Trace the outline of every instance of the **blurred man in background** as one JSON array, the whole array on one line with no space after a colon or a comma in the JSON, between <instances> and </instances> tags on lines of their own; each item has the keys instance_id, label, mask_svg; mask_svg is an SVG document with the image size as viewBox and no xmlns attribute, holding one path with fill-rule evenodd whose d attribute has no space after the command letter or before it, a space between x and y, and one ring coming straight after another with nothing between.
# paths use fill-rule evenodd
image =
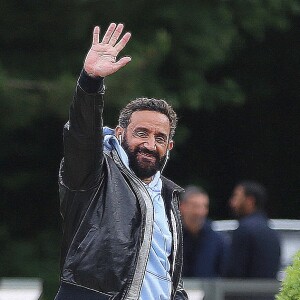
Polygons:
<instances>
[{"instance_id":1,"label":"blurred man in background","mask_svg":"<svg viewBox=\"0 0 300 300\"><path fill-rule=\"evenodd\" d=\"M229 253L229 259L225 274L227 277L248 278L275 278L279 267L280 259L280 242L276 232L268 226L268 220L263 211L267 196L266 189L260 184L254 181L243 181L236 185L229 201L230 207L239 220L239 227L233 232L232 241Z\"/></svg>"},{"instance_id":2,"label":"blurred man in background","mask_svg":"<svg viewBox=\"0 0 300 300\"><path fill-rule=\"evenodd\" d=\"M180 210L182 215L183 225L184 250L183 251L183 277L200 277L205 278L221 276L223 270L226 251L225 242L220 234L212 230L211 223L207 218L209 211L209 196L203 189L195 186L189 186L186 190L181 201Z\"/></svg>"}]
</instances>

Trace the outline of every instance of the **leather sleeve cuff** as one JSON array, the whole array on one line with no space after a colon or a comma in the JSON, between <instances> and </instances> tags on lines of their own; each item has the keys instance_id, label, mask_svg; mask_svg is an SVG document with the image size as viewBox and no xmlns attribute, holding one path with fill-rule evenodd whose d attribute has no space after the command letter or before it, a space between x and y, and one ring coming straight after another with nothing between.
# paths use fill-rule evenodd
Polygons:
<instances>
[{"instance_id":1,"label":"leather sleeve cuff","mask_svg":"<svg viewBox=\"0 0 300 300\"><path fill-rule=\"evenodd\" d=\"M82 69L78 81L79 86L87 93L95 93L100 92L100 93L104 91L104 78L102 77L97 77L95 78L88 75L84 69Z\"/></svg>"}]
</instances>

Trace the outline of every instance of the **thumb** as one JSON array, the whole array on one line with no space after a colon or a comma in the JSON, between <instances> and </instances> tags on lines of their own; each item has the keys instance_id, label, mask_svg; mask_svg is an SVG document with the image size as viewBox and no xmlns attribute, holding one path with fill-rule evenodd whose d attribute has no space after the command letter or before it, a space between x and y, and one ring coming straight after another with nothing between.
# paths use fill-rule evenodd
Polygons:
<instances>
[{"instance_id":1,"label":"thumb","mask_svg":"<svg viewBox=\"0 0 300 300\"><path fill-rule=\"evenodd\" d=\"M128 64L131 60L131 57L130 56L127 56L123 57L116 62L115 64L118 70L119 69L123 67Z\"/></svg>"}]
</instances>

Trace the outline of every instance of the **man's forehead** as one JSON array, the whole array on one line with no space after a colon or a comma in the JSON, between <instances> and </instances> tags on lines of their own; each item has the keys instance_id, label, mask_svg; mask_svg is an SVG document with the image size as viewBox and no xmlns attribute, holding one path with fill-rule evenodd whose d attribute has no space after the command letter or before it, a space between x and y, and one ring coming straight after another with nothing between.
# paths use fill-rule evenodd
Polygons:
<instances>
[{"instance_id":1,"label":"man's forehead","mask_svg":"<svg viewBox=\"0 0 300 300\"><path fill-rule=\"evenodd\" d=\"M204 203L202 202L206 203L209 203L209 199L208 195L200 193L194 193L196 194L191 194L189 198L189 199L191 202Z\"/></svg>"},{"instance_id":2,"label":"man's forehead","mask_svg":"<svg viewBox=\"0 0 300 300\"><path fill-rule=\"evenodd\" d=\"M244 187L240 185L237 185L234 190L234 192L240 193L244 193Z\"/></svg>"},{"instance_id":3,"label":"man's forehead","mask_svg":"<svg viewBox=\"0 0 300 300\"><path fill-rule=\"evenodd\" d=\"M132 113L128 127L135 128L147 128L153 130L162 130L166 132L167 133L169 133L170 129L170 122L168 118L165 114L159 112L153 111L136 111Z\"/></svg>"}]
</instances>

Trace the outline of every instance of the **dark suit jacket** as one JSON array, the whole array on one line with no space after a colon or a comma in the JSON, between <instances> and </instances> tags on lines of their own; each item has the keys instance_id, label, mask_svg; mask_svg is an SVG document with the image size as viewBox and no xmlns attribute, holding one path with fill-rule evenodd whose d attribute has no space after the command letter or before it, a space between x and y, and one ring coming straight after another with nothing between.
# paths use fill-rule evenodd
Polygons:
<instances>
[{"instance_id":1,"label":"dark suit jacket","mask_svg":"<svg viewBox=\"0 0 300 300\"><path fill-rule=\"evenodd\" d=\"M210 221L206 221L203 227L196 236L191 235L187 230L183 228L183 268L182 277L198 277L207 278L218 277L222 274L224 266L226 251L226 246L225 241L221 235L221 234L216 232L212 230Z\"/></svg>"},{"instance_id":2,"label":"dark suit jacket","mask_svg":"<svg viewBox=\"0 0 300 300\"><path fill-rule=\"evenodd\" d=\"M275 230L272 230L268 225L268 220L264 214L260 212L257 212L240 219L238 228L233 232L231 245L229 255L229 259L225 275L228 277L245 278L249 277L256 278L276 278L276 274L279 268L280 258L280 243L279 238Z\"/></svg>"}]
</instances>

